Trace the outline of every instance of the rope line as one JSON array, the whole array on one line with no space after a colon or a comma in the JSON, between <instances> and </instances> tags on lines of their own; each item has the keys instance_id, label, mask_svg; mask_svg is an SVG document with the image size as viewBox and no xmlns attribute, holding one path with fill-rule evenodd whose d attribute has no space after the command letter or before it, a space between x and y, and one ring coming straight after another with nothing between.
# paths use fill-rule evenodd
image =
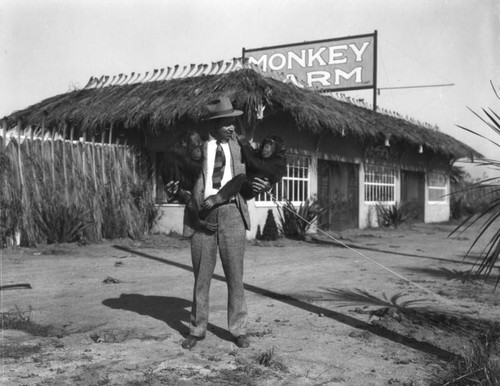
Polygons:
<instances>
[{"instance_id":1,"label":"rope line","mask_svg":"<svg viewBox=\"0 0 500 386\"><path fill-rule=\"evenodd\" d=\"M268 193L277 207L285 208L286 209L300 219L316 229L316 230L325 235L339 244L358 255L378 266L403 280L412 285L428 293L450 305L456 306L456 303L452 302L451 300L444 297L431 290L412 281L410 279L387 267L373 259L367 256L363 253L353 248L324 231L314 224L298 214L298 213L283 205L279 204L276 198L272 193Z\"/></svg>"}]
</instances>

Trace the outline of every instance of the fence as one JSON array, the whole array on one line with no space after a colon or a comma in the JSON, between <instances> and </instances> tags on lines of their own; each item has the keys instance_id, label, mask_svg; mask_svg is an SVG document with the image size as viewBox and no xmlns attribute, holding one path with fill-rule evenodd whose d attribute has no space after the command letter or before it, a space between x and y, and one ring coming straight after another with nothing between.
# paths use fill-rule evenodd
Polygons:
<instances>
[{"instance_id":1,"label":"fence","mask_svg":"<svg viewBox=\"0 0 500 386\"><path fill-rule=\"evenodd\" d=\"M452 183L451 187L450 204L451 214L452 218L458 220L466 218L468 216L480 213L489 206L494 199L498 199L500 196L500 180L492 181L488 184L481 184L480 182L462 181L456 183Z\"/></svg>"},{"instance_id":2,"label":"fence","mask_svg":"<svg viewBox=\"0 0 500 386\"><path fill-rule=\"evenodd\" d=\"M97 241L103 238L136 237L150 229L157 214L153 201L152 188L147 167L141 156L129 146L105 142L103 137L100 142L80 140L66 139L54 132L40 136L31 131L8 133L4 127L0 139L0 175L2 188L0 192L0 235L3 246L18 237L21 245L32 245L47 242Z\"/></svg>"}]
</instances>

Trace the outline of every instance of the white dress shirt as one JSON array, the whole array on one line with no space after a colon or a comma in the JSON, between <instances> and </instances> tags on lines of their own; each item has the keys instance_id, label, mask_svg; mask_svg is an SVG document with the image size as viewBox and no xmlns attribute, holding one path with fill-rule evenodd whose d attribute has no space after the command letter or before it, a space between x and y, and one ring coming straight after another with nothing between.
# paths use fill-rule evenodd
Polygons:
<instances>
[{"instance_id":1,"label":"white dress shirt","mask_svg":"<svg viewBox=\"0 0 500 386\"><path fill-rule=\"evenodd\" d=\"M207 198L210 196L218 193L219 189L214 189L212 183L212 178L214 167L215 159L215 155L217 147L216 139L209 135L209 140L207 144L207 169L205 179L205 192L204 197ZM223 187L226 183L232 179L232 175L231 154L228 142L221 144L225 157L225 165L223 177L221 181L221 187Z\"/></svg>"}]
</instances>

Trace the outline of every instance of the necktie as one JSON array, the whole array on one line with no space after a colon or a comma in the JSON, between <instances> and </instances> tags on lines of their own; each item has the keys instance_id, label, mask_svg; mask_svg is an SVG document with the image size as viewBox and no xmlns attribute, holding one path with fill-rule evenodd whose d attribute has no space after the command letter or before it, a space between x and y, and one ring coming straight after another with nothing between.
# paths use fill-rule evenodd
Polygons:
<instances>
[{"instance_id":1,"label":"necktie","mask_svg":"<svg viewBox=\"0 0 500 386\"><path fill-rule=\"evenodd\" d=\"M221 143L217 140L217 146L215 156L214 168L212 178L212 184L214 189L220 189L221 185L221 181L224 174L225 163L226 163L224 152L222 148Z\"/></svg>"}]
</instances>

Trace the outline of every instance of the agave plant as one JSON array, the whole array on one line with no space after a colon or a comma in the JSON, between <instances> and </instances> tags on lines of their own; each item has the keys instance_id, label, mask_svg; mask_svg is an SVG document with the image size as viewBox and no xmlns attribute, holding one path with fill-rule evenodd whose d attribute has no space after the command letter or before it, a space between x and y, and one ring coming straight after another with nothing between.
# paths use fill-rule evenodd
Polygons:
<instances>
[{"instance_id":1,"label":"agave plant","mask_svg":"<svg viewBox=\"0 0 500 386\"><path fill-rule=\"evenodd\" d=\"M379 220L379 224L383 226L388 227L392 226L396 228L407 221L412 219L416 217L416 211L411 202L405 202L403 203L396 203L392 205L387 206L382 204L377 204L376 209L377 215Z\"/></svg>"},{"instance_id":2,"label":"agave plant","mask_svg":"<svg viewBox=\"0 0 500 386\"><path fill-rule=\"evenodd\" d=\"M479 232L471 246L466 254L466 257L471 256L472 249L481 241L485 241L486 245L476 260L476 266L473 268L475 276L482 277L486 280L490 277L500 256L500 178L497 177L483 179L472 185L469 189L473 190L478 189L488 184L492 187L488 194L489 198L488 203L485 207L469 216L453 230L450 236L459 232L463 232L475 224L480 225ZM486 109L482 108L485 117L471 110L500 140L500 115L490 108ZM485 159L478 162L482 164L500 172L500 160L489 159ZM496 146L500 149L500 142L482 135L475 131L461 126L457 126L464 130L485 139ZM495 96L500 100L499 92L500 88L496 87L491 83ZM500 280L500 275L495 284L496 289Z\"/></svg>"},{"instance_id":3,"label":"agave plant","mask_svg":"<svg viewBox=\"0 0 500 386\"><path fill-rule=\"evenodd\" d=\"M320 205L316 199L310 198L300 205L298 209L289 200L285 200L285 204L278 211L280 219L282 231L285 237L293 239L303 240L308 231L321 214L325 212L327 208Z\"/></svg>"}]
</instances>

